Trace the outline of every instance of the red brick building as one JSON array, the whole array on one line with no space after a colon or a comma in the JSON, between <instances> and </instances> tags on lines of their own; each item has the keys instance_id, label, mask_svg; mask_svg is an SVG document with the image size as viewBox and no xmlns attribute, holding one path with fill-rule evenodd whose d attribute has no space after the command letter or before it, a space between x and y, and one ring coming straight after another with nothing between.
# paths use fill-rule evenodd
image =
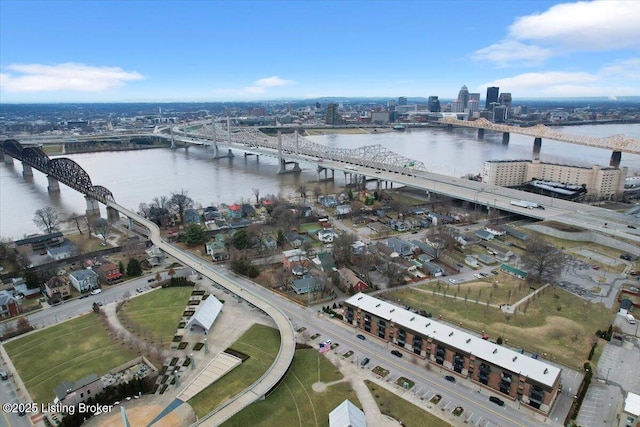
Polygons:
<instances>
[{"instance_id":1,"label":"red brick building","mask_svg":"<svg viewBox=\"0 0 640 427\"><path fill-rule=\"evenodd\" d=\"M430 318L424 317L387 302L359 293L346 300L343 305L344 321L380 339L391 343L397 348L434 363L494 392L500 397L520 401L521 405L542 414L548 414L559 392L561 369L544 361L533 358Z\"/></svg>"}]
</instances>

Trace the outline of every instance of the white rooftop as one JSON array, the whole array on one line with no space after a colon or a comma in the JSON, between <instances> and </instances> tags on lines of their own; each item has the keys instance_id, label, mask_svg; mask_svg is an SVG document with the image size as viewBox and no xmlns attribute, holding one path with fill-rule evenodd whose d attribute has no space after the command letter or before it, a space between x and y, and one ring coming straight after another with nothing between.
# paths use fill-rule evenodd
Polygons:
<instances>
[{"instance_id":1,"label":"white rooftop","mask_svg":"<svg viewBox=\"0 0 640 427\"><path fill-rule=\"evenodd\" d=\"M201 326L207 333L210 329L222 309L222 303L211 294L207 299L201 302L196 312L186 324L185 329L189 329L194 324Z\"/></svg>"},{"instance_id":2,"label":"white rooftop","mask_svg":"<svg viewBox=\"0 0 640 427\"><path fill-rule=\"evenodd\" d=\"M473 355L494 365L534 380L549 387L553 386L561 371L561 369L537 359L526 356L503 346L492 343L479 337L437 321L431 318L424 317L405 309L362 293L358 293L345 301L351 305L371 313L379 318L394 322L397 326L402 326L426 336L431 337L447 345Z\"/></svg>"},{"instance_id":3,"label":"white rooftop","mask_svg":"<svg viewBox=\"0 0 640 427\"><path fill-rule=\"evenodd\" d=\"M637 417L640 417L640 395L634 393L628 392L625 400L624 407L624 412L631 414Z\"/></svg>"},{"instance_id":4,"label":"white rooftop","mask_svg":"<svg viewBox=\"0 0 640 427\"><path fill-rule=\"evenodd\" d=\"M329 427L366 427L366 424L364 412L347 399L329 413Z\"/></svg>"}]
</instances>

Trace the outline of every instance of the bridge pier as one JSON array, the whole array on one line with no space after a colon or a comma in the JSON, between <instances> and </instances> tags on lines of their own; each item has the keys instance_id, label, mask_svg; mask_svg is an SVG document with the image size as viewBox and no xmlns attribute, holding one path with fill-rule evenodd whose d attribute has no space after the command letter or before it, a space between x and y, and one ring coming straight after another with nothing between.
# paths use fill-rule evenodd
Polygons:
<instances>
[{"instance_id":1,"label":"bridge pier","mask_svg":"<svg viewBox=\"0 0 640 427\"><path fill-rule=\"evenodd\" d=\"M533 158L534 160L538 160L540 159L540 155L542 143L542 138L537 136L534 140L533 151Z\"/></svg>"},{"instance_id":2,"label":"bridge pier","mask_svg":"<svg viewBox=\"0 0 640 427\"><path fill-rule=\"evenodd\" d=\"M128 222L128 229L131 231L135 230L134 229L134 224L133 219L132 219L128 217L127 216Z\"/></svg>"},{"instance_id":3,"label":"bridge pier","mask_svg":"<svg viewBox=\"0 0 640 427\"><path fill-rule=\"evenodd\" d=\"M329 169L319 166L317 168L317 182L326 181L333 181L334 179L334 171L335 170L331 169L331 176L329 179L327 170ZM320 175L324 170L324 178L321 179Z\"/></svg>"},{"instance_id":4,"label":"bridge pier","mask_svg":"<svg viewBox=\"0 0 640 427\"><path fill-rule=\"evenodd\" d=\"M98 201L87 196L85 196L86 204L87 208L86 211L86 215L89 216L100 216L99 203Z\"/></svg>"},{"instance_id":5,"label":"bridge pier","mask_svg":"<svg viewBox=\"0 0 640 427\"><path fill-rule=\"evenodd\" d=\"M509 143L510 137L510 133L508 132L504 132L502 136L502 143L506 145Z\"/></svg>"},{"instance_id":6,"label":"bridge pier","mask_svg":"<svg viewBox=\"0 0 640 427\"><path fill-rule=\"evenodd\" d=\"M23 162L22 161L23 170L22 175L23 173L23 177L32 176L33 176L33 171L31 166Z\"/></svg>"},{"instance_id":7,"label":"bridge pier","mask_svg":"<svg viewBox=\"0 0 640 427\"><path fill-rule=\"evenodd\" d=\"M259 163L259 154L251 153L244 152L244 157L246 161L246 158L252 156L256 156L256 159Z\"/></svg>"},{"instance_id":8,"label":"bridge pier","mask_svg":"<svg viewBox=\"0 0 640 427\"><path fill-rule=\"evenodd\" d=\"M478 128L478 130L477 139L482 140L484 138L485 130L484 128Z\"/></svg>"},{"instance_id":9,"label":"bridge pier","mask_svg":"<svg viewBox=\"0 0 640 427\"><path fill-rule=\"evenodd\" d=\"M9 155L4 155L4 157L3 159L5 164L10 165L14 164L13 163L13 158Z\"/></svg>"},{"instance_id":10,"label":"bridge pier","mask_svg":"<svg viewBox=\"0 0 640 427\"><path fill-rule=\"evenodd\" d=\"M213 154L213 159L229 158L233 158L234 156L233 152L232 152L231 148L229 148L227 153L225 154L221 154L219 147L216 142L213 145L214 156Z\"/></svg>"},{"instance_id":11,"label":"bridge pier","mask_svg":"<svg viewBox=\"0 0 640 427\"><path fill-rule=\"evenodd\" d=\"M115 209L111 207L107 206L106 210L107 212L107 220L110 222L116 222L120 219L120 215L118 211Z\"/></svg>"},{"instance_id":12,"label":"bridge pier","mask_svg":"<svg viewBox=\"0 0 640 427\"><path fill-rule=\"evenodd\" d=\"M447 124L447 131L452 131L453 129L453 125L451 124Z\"/></svg>"},{"instance_id":13,"label":"bridge pier","mask_svg":"<svg viewBox=\"0 0 640 427\"><path fill-rule=\"evenodd\" d=\"M5 157L4 151L0 150L0 161L4 161Z\"/></svg>"},{"instance_id":14,"label":"bridge pier","mask_svg":"<svg viewBox=\"0 0 640 427\"><path fill-rule=\"evenodd\" d=\"M47 188L49 192L59 192L60 188L58 180L53 177L48 175L47 177L48 181L48 186Z\"/></svg>"},{"instance_id":15,"label":"bridge pier","mask_svg":"<svg viewBox=\"0 0 640 427\"><path fill-rule=\"evenodd\" d=\"M621 151L613 151L610 160L610 166L617 168L621 167L620 166L621 160Z\"/></svg>"},{"instance_id":16,"label":"bridge pier","mask_svg":"<svg viewBox=\"0 0 640 427\"><path fill-rule=\"evenodd\" d=\"M278 174L293 173L297 173L301 172L301 168L299 166L298 162L295 162L287 161L281 157L280 162L280 169L278 173ZM286 168L287 163L288 164L292 164L294 165L292 169L288 170Z\"/></svg>"}]
</instances>

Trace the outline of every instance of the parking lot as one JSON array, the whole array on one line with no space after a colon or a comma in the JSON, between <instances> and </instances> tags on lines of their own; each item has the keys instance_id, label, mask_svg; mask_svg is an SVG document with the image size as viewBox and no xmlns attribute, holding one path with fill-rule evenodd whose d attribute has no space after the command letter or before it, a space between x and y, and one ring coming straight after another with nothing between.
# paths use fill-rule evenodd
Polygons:
<instances>
[{"instance_id":1,"label":"parking lot","mask_svg":"<svg viewBox=\"0 0 640 427\"><path fill-rule=\"evenodd\" d=\"M607 385L603 383L592 382L583 401L579 415L576 420L576 424L582 426L597 426L618 425L614 424L619 405L623 403L623 396L619 388L614 385Z\"/></svg>"}]
</instances>

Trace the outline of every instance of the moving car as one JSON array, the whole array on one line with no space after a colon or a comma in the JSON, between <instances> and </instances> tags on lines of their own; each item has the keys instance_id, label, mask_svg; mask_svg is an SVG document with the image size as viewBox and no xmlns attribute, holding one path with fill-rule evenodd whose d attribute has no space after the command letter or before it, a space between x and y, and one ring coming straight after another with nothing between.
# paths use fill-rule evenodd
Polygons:
<instances>
[{"instance_id":1,"label":"moving car","mask_svg":"<svg viewBox=\"0 0 640 427\"><path fill-rule=\"evenodd\" d=\"M367 365L370 361L370 359L369 358L365 358L361 361L360 365L363 366Z\"/></svg>"},{"instance_id":2,"label":"moving car","mask_svg":"<svg viewBox=\"0 0 640 427\"><path fill-rule=\"evenodd\" d=\"M504 401L494 396L492 396L488 399L492 402L500 406L504 406Z\"/></svg>"},{"instance_id":3,"label":"moving car","mask_svg":"<svg viewBox=\"0 0 640 427\"><path fill-rule=\"evenodd\" d=\"M403 356L401 352L397 350L393 350L392 349L391 354L397 357L402 358L402 356Z\"/></svg>"},{"instance_id":4,"label":"moving car","mask_svg":"<svg viewBox=\"0 0 640 427\"><path fill-rule=\"evenodd\" d=\"M0 377L2 380L6 380L8 379L8 375L6 371L4 370L0 370Z\"/></svg>"},{"instance_id":5,"label":"moving car","mask_svg":"<svg viewBox=\"0 0 640 427\"><path fill-rule=\"evenodd\" d=\"M447 381L454 383L456 382L454 381L456 381L454 376L448 375L444 377Z\"/></svg>"},{"instance_id":6,"label":"moving car","mask_svg":"<svg viewBox=\"0 0 640 427\"><path fill-rule=\"evenodd\" d=\"M359 334L355 336L357 337L357 338L361 340L365 340L365 336L361 334Z\"/></svg>"}]
</instances>

